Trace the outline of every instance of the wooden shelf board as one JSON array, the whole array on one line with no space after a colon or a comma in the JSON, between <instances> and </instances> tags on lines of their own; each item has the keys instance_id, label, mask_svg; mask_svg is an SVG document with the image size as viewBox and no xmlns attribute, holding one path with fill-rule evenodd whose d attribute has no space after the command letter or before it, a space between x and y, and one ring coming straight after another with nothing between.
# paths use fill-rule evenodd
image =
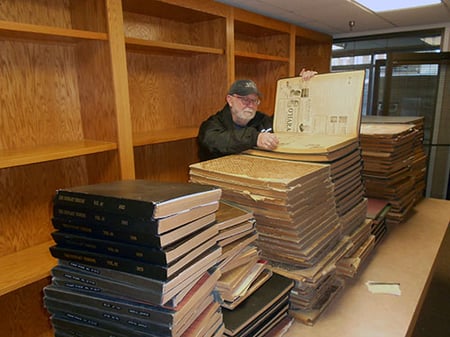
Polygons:
<instances>
[{"instance_id":1,"label":"wooden shelf board","mask_svg":"<svg viewBox=\"0 0 450 337\"><path fill-rule=\"evenodd\" d=\"M224 54L224 49L191 45L161 41L157 41L140 39L127 37L125 40L127 49L135 51L144 51L149 52L153 51L157 52L170 53L195 54L215 54L220 55Z\"/></svg>"},{"instance_id":2,"label":"wooden shelf board","mask_svg":"<svg viewBox=\"0 0 450 337\"><path fill-rule=\"evenodd\" d=\"M183 6L152 0L148 0L143 2L139 0L123 0L123 10L151 16L187 23L201 22L211 20L218 18L219 16L190 8L188 8L192 5L181 2Z\"/></svg>"},{"instance_id":3,"label":"wooden shelf board","mask_svg":"<svg viewBox=\"0 0 450 337\"><path fill-rule=\"evenodd\" d=\"M191 128L177 128L173 129L157 130L149 132L137 133L133 135L133 146L139 146L155 144L188 139L197 137L198 131L198 127L193 127Z\"/></svg>"},{"instance_id":4,"label":"wooden shelf board","mask_svg":"<svg viewBox=\"0 0 450 337\"><path fill-rule=\"evenodd\" d=\"M6 168L55 160L91 154L109 151L117 149L117 143L89 140L83 140L81 141L77 141L58 144L53 144L9 150L0 150L0 168Z\"/></svg>"},{"instance_id":5,"label":"wooden shelf board","mask_svg":"<svg viewBox=\"0 0 450 337\"><path fill-rule=\"evenodd\" d=\"M284 57L271 55L255 53L242 51L236 51L235 54L236 57L239 58L251 60L256 60L271 61L288 63L289 61L289 57Z\"/></svg>"},{"instance_id":6,"label":"wooden shelf board","mask_svg":"<svg viewBox=\"0 0 450 337\"><path fill-rule=\"evenodd\" d=\"M68 42L76 42L82 40L107 40L109 36L105 33L88 31L47 26L29 24L5 21L0 20L0 36L8 38L51 41Z\"/></svg>"},{"instance_id":7,"label":"wooden shelf board","mask_svg":"<svg viewBox=\"0 0 450 337\"><path fill-rule=\"evenodd\" d=\"M50 270L56 265L57 261L56 259L52 257L49 251L49 247L55 243L52 240L44 243L37 245L15 253L0 257L0 266L2 271L0 278L0 296L11 292L15 290L26 286L44 278L50 276Z\"/></svg>"}]
</instances>

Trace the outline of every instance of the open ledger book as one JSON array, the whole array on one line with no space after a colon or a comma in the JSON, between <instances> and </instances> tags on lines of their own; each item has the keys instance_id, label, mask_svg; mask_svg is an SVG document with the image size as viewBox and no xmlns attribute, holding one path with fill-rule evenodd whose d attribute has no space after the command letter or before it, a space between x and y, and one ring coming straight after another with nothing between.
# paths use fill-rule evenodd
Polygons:
<instances>
[{"instance_id":1,"label":"open ledger book","mask_svg":"<svg viewBox=\"0 0 450 337\"><path fill-rule=\"evenodd\" d=\"M362 96L365 74L365 70L322 74L316 76L305 82L301 77L285 78L277 80L276 99L274 117L274 130L280 141L279 147L272 151L267 151L259 149L253 149L246 151L246 153L276 158L315 161L327 161L336 159L350 152L358 147L359 127L360 129Z\"/></svg>"}]
</instances>

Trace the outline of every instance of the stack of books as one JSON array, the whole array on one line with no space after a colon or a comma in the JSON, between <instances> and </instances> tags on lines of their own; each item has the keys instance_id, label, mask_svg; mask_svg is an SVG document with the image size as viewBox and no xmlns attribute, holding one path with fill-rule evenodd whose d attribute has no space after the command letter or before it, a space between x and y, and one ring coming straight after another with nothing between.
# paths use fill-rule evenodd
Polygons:
<instances>
[{"instance_id":1,"label":"stack of books","mask_svg":"<svg viewBox=\"0 0 450 337\"><path fill-rule=\"evenodd\" d=\"M216 185L222 189L222 198L239 204L253 211L258 237L256 244L261 250L261 256L268 261L272 271L296 281L290 296L299 291L306 292L311 296L311 304L303 307L291 307L292 315L298 315L297 310L309 311L313 306L321 313L343 286L343 279L336 279L335 264L339 257L343 256L347 248L345 242L341 243L341 226L336 210L332 184L329 174L329 165L273 159L243 154L223 157L190 165L190 178L193 182ZM298 277L304 279L305 275L288 272L292 269L306 271L310 282L298 282ZM325 276L331 276L326 284L322 282Z\"/></svg>"},{"instance_id":2,"label":"stack of books","mask_svg":"<svg viewBox=\"0 0 450 337\"><path fill-rule=\"evenodd\" d=\"M414 185L414 189L416 194L415 201L416 205L420 200L422 200L425 194L426 182L426 178L427 156L423 144L425 136L424 125L424 116L362 116L362 123L400 124L407 124L412 126L417 132L413 143L414 151L411 167L411 172L414 177L415 182Z\"/></svg>"},{"instance_id":3,"label":"stack of books","mask_svg":"<svg viewBox=\"0 0 450 337\"><path fill-rule=\"evenodd\" d=\"M155 182L144 180L126 180L57 190L53 205L53 223L56 230L53 234L56 245L50 248L51 254L58 259L58 264L52 271L52 284L44 289L44 303L50 314L55 333L64 336L92 335L97 336L221 336L224 329L221 308L215 289L221 274L217 267L222 250L217 244L218 228L215 215L219 207L221 190L216 187L189 183Z\"/></svg>"},{"instance_id":4,"label":"stack of books","mask_svg":"<svg viewBox=\"0 0 450 337\"><path fill-rule=\"evenodd\" d=\"M220 203L216 218L219 229L218 242L222 249L222 255L219 259L218 267L222 275L217 284L217 289L222 301L221 306L231 310L235 308L247 298L267 280L271 275L271 271L267 267L267 261L261 259L260 250L254 244L258 236L255 227L255 220L252 212L238 205L222 200Z\"/></svg>"},{"instance_id":5,"label":"stack of books","mask_svg":"<svg viewBox=\"0 0 450 337\"><path fill-rule=\"evenodd\" d=\"M387 234L386 216L389 211L391 206L387 200L380 199L374 198L368 198L367 219L371 221L372 231L371 229L371 234L375 236L375 244L378 244L385 235L386 232Z\"/></svg>"},{"instance_id":6,"label":"stack of books","mask_svg":"<svg viewBox=\"0 0 450 337\"><path fill-rule=\"evenodd\" d=\"M255 337L261 337L279 330L283 330L291 324L289 313L289 294L293 286L293 281L281 275L274 273L271 277L248 298L233 310L223 308L223 319L225 326L224 336Z\"/></svg>"},{"instance_id":7,"label":"stack of books","mask_svg":"<svg viewBox=\"0 0 450 337\"><path fill-rule=\"evenodd\" d=\"M254 244L258 237L255 227L255 220L252 211L240 205L221 199L216 216L216 221L219 228L218 243L222 250L222 255L216 268L222 273L217 283L216 289L220 297L224 317L225 335L234 336L260 336L278 331L286 331L292 322L292 318L288 314L288 309L285 303L289 290L265 285L272 279L273 274L267 261L261 258L261 250ZM281 278L281 282L288 288L290 281ZM274 277L280 281L279 276Z\"/></svg>"},{"instance_id":8,"label":"stack of books","mask_svg":"<svg viewBox=\"0 0 450 337\"><path fill-rule=\"evenodd\" d=\"M298 266L309 267L313 265L323 257L336 243L340 237L340 228L333 195L333 187L329 175L329 166L316 164L272 159L247 155L232 155L190 165L190 178L192 182L215 185L223 189L222 198L242 205L252 210L256 220L256 228L258 232L257 246L261 249L263 257L268 260L294 264Z\"/></svg>"},{"instance_id":9,"label":"stack of books","mask_svg":"<svg viewBox=\"0 0 450 337\"><path fill-rule=\"evenodd\" d=\"M397 124L363 123L361 126L361 140L362 154L364 163L363 168L363 177L366 189L366 195L369 197L388 200L391 206L386 218L387 224L397 224L403 222L414 205L416 201L416 192L415 188L416 180L412 171L412 165L414 161L414 140L418 136L418 132L412 125L406 124Z\"/></svg>"},{"instance_id":10,"label":"stack of books","mask_svg":"<svg viewBox=\"0 0 450 337\"><path fill-rule=\"evenodd\" d=\"M294 265L276 262L272 263L272 270L291 279L295 282L293 289L290 296L291 301L290 314L302 323L309 325L313 325L336 296L344 288L345 280L336 273L336 264L344 255L351 245L348 239L341 240L317 263L313 267L307 268L300 268Z\"/></svg>"},{"instance_id":11,"label":"stack of books","mask_svg":"<svg viewBox=\"0 0 450 337\"><path fill-rule=\"evenodd\" d=\"M375 235L372 234L372 220L366 219L363 223L363 225L358 227L355 231L348 235L348 239L350 243L348 249L343 257L337 261L336 266L338 275L350 278L354 278L366 261L368 257L375 247L376 239Z\"/></svg>"}]
</instances>

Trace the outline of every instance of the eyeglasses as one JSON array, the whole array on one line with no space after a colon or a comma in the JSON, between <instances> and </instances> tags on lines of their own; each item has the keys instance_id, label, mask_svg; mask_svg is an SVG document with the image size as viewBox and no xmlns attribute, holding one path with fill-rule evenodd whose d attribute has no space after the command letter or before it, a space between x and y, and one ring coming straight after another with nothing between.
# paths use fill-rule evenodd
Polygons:
<instances>
[{"instance_id":1,"label":"eyeglasses","mask_svg":"<svg viewBox=\"0 0 450 337\"><path fill-rule=\"evenodd\" d=\"M247 97L234 94L234 95L231 96L238 98L245 106L255 105L253 106L258 106L260 104L260 100L258 99L254 99Z\"/></svg>"}]
</instances>

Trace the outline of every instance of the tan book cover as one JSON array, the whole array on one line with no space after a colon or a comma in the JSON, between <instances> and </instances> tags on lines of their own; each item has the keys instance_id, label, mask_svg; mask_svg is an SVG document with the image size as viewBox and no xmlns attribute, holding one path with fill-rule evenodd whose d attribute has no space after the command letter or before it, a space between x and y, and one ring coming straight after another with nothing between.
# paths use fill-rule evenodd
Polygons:
<instances>
[{"instance_id":1,"label":"tan book cover","mask_svg":"<svg viewBox=\"0 0 450 337\"><path fill-rule=\"evenodd\" d=\"M220 200L218 209L216 213L216 222L218 226L220 231L225 230L225 229L249 220L253 219L253 214L251 210L245 208L241 205L234 203L228 202L230 201Z\"/></svg>"}]
</instances>

